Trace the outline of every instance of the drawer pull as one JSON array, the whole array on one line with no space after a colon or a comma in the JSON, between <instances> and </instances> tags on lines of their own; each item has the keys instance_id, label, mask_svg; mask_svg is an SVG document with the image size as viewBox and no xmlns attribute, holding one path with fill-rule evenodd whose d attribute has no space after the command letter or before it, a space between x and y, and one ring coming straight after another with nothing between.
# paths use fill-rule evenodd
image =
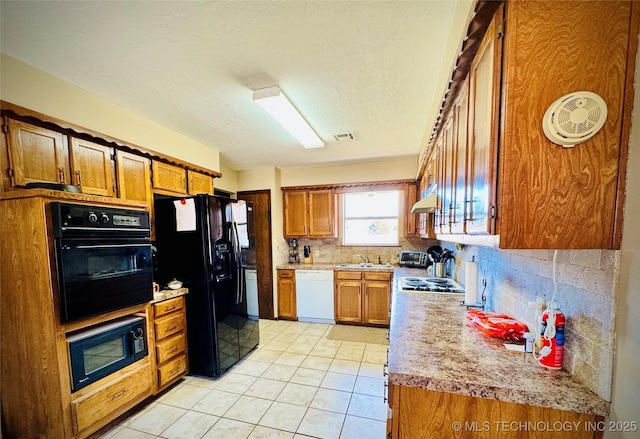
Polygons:
<instances>
[{"instance_id":1,"label":"drawer pull","mask_svg":"<svg viewBox=\"0 0 640 439\"><path fill-rule=\"evenodd\" d=\"M128 392L128 389L125 389L121 391L112 396L112 400L118 399L118 398L122 396Z\"/></svg>"},{"instance_id":2,"label":"drawer pull","mask_svg":"<svg viewBox=\"0 0 640 439\"><path fill-rule=\"evenodd\" d=\"M180 367L175 368L169 372L170 376L174 376L174 375L183 371L183 370L182 366L178 366Z\"/></svg>"},{"instance_id":3,"label":"drawer pull","mask_svg":"<svg viewBox=\"0 0 640 439\"><path fill-rule=\"evenodd\" d=\"M170 306L166 308L165 307L165 312L168 312L173 310L176 309L177 306L176 305L172 305Z\"/></svg>"},{"instance_id":4,"label":"drawer pull","mask_svg":"<svg viewBox=\"0 0 640 439\"><path fill-rule=\"evenodd\" d=\"M176 351L177 351L178 347L179 346L174 346L166 351L168 352L166 353L172 353Z\"/></svg>"},{"instance_id":5,"label":"drawer pull","mask_svg":"<svg viewBox=\"0 0 640 439\"><path fill-rule=\"evenodd\" d=\"M175 324L175 323L167 327L167 331L171 331L177 328L178 326L178 324Z\"/></svg>"}]
</instances>

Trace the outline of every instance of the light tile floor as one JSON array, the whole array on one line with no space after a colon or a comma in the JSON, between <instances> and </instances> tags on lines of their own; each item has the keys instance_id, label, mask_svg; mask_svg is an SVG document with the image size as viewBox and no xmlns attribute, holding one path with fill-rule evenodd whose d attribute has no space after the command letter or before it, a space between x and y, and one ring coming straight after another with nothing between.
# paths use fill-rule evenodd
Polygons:
<instances>
[{"instance_id":1,"label":"light tile floor","mask_svg":"<svg viewBox=\"0 0 640 439\"><path fill-rule=\"evenodd\" d=\"M310 438L336 439L385 438L386 411L383 365L386 360L387 345L330 340L326 338L333 325L300 322L260 320L260 346L221 377L215 380L189 376L113 429L102 435L99 439L148 439L155 438L178 439L209 439Z\"/></svg>"}]
</instances>

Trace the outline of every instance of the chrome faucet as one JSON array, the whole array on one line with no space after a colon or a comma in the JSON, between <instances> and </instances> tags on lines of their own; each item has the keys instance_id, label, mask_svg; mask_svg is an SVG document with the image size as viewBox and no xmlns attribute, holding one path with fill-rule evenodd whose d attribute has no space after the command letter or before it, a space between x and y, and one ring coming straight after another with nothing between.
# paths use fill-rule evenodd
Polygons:
<instances>
[{"instance_id":1,"label":"chrome faucet","mask_svg":"<svg viewBox=\"0 0 640 439\"><path fill-rule=\"evenodd\" d=\"M369 263L369 259L368 256L365 255L364 257L361 255L356 255L359 257L366 263L368 264Z\"/></svg>"}]
</instances>

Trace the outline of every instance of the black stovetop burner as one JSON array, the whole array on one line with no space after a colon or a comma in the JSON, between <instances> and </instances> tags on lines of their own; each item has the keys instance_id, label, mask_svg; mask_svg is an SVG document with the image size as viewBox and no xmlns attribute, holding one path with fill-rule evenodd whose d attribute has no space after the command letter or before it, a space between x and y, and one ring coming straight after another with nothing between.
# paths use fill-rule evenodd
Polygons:
<instances>
[{"instance_id":1,"label":"black stovetop burner","mask_svg":"<svg viewBox=\"0 0 640 439\"><path fill-rule=\"evenodd\" d=\"M460 294L464 293L464 289L461 286L451 279L445 278L428 278L406 277L401 277L399 280L399 290L404 291L433 292L440 293L453 293Z\"/></svg>"}]
</instances>

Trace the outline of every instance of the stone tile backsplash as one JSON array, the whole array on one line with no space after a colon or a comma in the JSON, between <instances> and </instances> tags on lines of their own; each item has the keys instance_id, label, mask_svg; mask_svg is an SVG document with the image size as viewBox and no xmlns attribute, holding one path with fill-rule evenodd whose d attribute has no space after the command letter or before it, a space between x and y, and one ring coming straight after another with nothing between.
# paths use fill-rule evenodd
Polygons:
<instances>
[{"instance_id":1,"label":"stone tile backsplash","mask_svg":"<svg viewBox=\"0 0 640 439\"><path fill-rule=\"evenodd\" d=\"M364 261L357 255L368 256L370 263L377 263L379 255L383 265L389 259L392 263L396 261L401 250L425 250L431 245L437 244L437 241L426 240L421 238L410 237L400 238L400 246L386 246L382 247L376 246L367 247L359 246L341 246L339 240L334 238L312 239L298 239L298 244L301 262L303 258L303 247L307 245L311 246L312 254L314 253L313 262L318 263L359 263ZM288 240L284 240L278 244L278 264L286 264L288 261ZM319 256L315 256L315 250L319 251Z\"/></svg>"},{"instance_id":2,"label":"stone tile backsplash","mask_svg":"<svg viewBox=\"0 0 640 439\"><path fill-rule=\"evenodd\" d=\"M611 391L615 336L616 274L619 267L619 251L605 250L559 250L556 259L556 273L557 287L555 299L566 318L563 368L604 399L611 400ZM479 296L482 289L482 279L487 279L487 309L505 313L526 322L532 332L536 326L536 311L528 308L528 302L535 301L538 294L550 302L554 292L553 271L553 250L503 250L481 247L467 246L456 258L456 279L464 284L464 260L470 260L474 255L478 262Z\"/></svg>"}]
</instances>

